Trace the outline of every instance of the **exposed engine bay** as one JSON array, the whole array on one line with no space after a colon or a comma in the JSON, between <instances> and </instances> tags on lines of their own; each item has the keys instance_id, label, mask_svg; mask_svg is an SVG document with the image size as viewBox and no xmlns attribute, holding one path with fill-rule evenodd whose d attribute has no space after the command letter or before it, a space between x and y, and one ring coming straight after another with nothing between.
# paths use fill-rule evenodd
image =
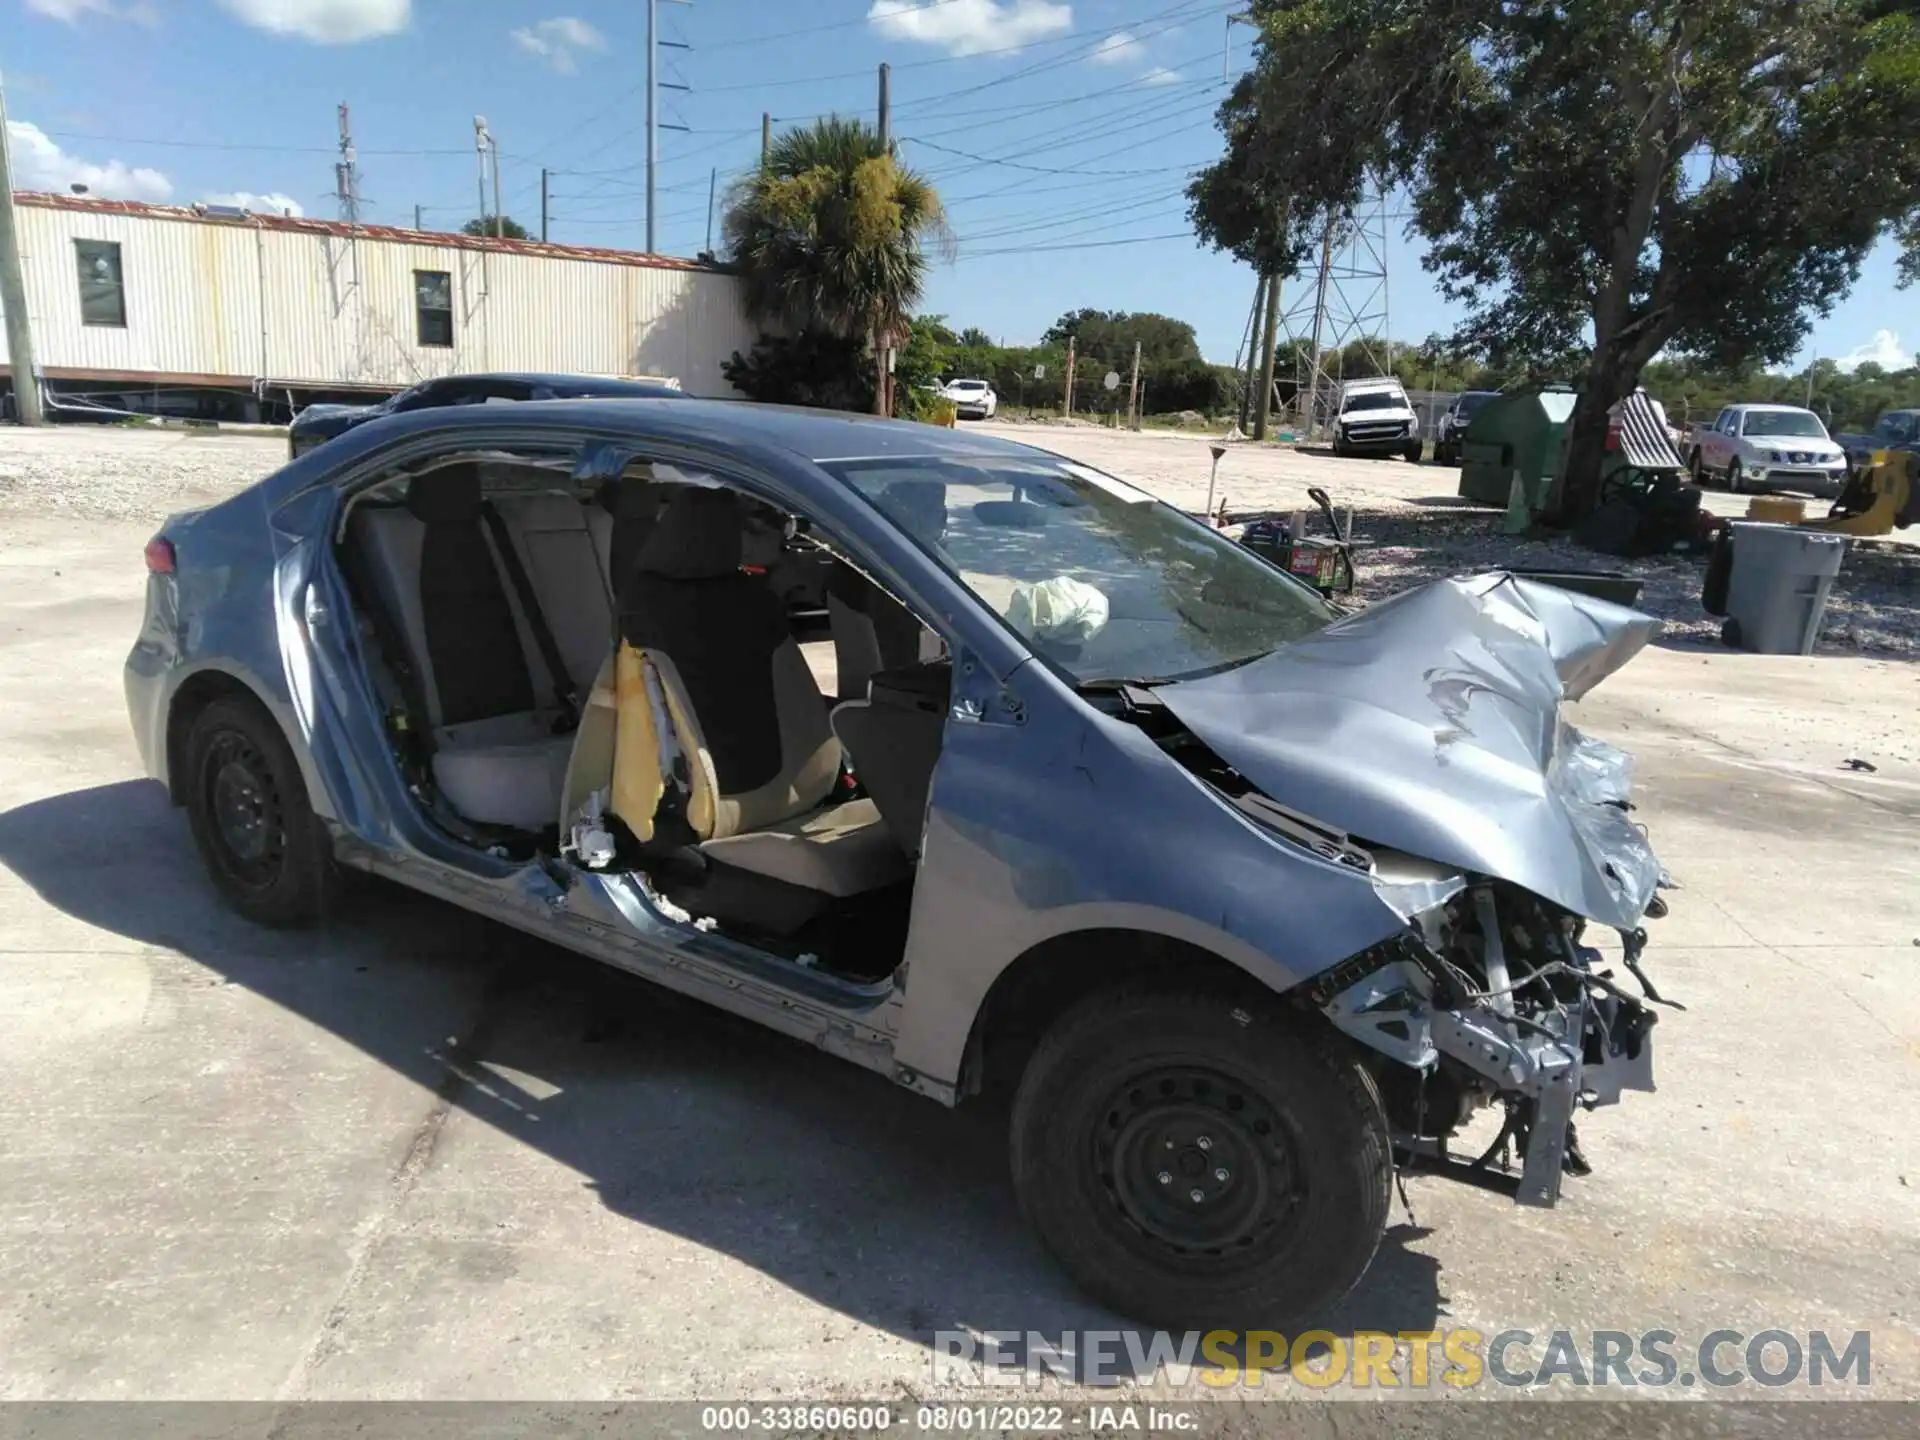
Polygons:
<instances>
[{"instance_id":1,"label":"exposed engine bay","mask_svg":"<svg viewBox=\"0 0 1920 1440\"><path fill-rule=\"evenodd\" d=\"M1406 929L1309 977L1294 993L1379 1058L1375 1068L1401 1154L1410 1162L1483 1177L1513 1149L1521 1158L1515 1198L1538 1207L1556 1204L1564 1173L1587 1173L1573 1124L1577 1110L1616 1103L1627 1090L1652 1090L1652 1005L1667 1004L1643 971L1644 921L1667 913L1658 890L1670 882L1630 812L1631 757L1567 725L1559 710L1641 649L1659 623L1634 611L1504 575L1448 581L1394 600L1240 668L1160 685L1117 685L1090 700L1144 731L1223 800L1279 840L1308 849L1325 862L1364 871ZM1449 1143L1479 1110L1499 1105L1505 1120L1486 1152L1461 1166ZM1590 923L1618 933L1625 984L1587 937Z\"/></svg>"}]
</instances>

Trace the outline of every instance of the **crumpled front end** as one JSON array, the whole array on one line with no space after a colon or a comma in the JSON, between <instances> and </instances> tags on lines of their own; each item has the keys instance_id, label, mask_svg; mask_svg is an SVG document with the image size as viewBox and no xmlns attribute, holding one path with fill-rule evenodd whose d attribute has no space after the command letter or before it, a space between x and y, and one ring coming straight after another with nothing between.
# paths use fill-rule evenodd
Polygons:
<instances>
[{"instance_id":1,"label":"crumpled front end","mask_svg":"<svg viewBox=\"0 0 1920 1440\"><path fill-rule=\"evenodd\" d=\"M1625 1090L1653 1090L1651 985L1636 996L1616 981L1600 951L1583 943L1585 921L1510 885L1458 876L1447 900L1413 915L1408 933L1350 958L1309 982L1308 995L1337 1027L1409 1070L1393 1069L1381 1077L1401 1148L1449 1167L1448 1139L1482 1107L1501 1106L1506 1118L1495 1140L1468 1168L1483 1169L1511 1145L1522 1157L1517 1197L1522 1203L1549 1207L1558 1200L1563 1173L1586 1173L1573 1124L1577 1109L1617 1103ZM1644 931L1628 933L1625 966L1637 976Z\"/></svg>"},{"instance_id":2,"label":"crumpled front end","mask_svg":"<svg viewBox=\"0 0 1920 1440\"><path fill-rule=\"evenodd\" d=\"M1403 1149L1447 1162L1447 1140L1480 1107L1503 1106L1507 1123L1479 1165L1514 1143L1523 1157L1518 1199L1552 1206L1564 1173L1585 1170L1572 1123L1578 1108L1615 1103L1626 1090L1650 1090L1654 990L1640 970L1644 918L1664 913L1662 866L1630 813L1631 757L1567 724L1559 711L1633 656L1657 633L1660 622L1621 606L1498 573L1436 583L1366 610L1247 666L1156 691L1169 710L1240 775L1281 807L1340 829L1369 859L1377 892L1409 927L1309 980L1306 992L1337 1027L1397 1064L1382 1067L1382 1083ZM1620 933L1627 989L1585 935L1590 921Z\"/></svg>"}]
</instances>

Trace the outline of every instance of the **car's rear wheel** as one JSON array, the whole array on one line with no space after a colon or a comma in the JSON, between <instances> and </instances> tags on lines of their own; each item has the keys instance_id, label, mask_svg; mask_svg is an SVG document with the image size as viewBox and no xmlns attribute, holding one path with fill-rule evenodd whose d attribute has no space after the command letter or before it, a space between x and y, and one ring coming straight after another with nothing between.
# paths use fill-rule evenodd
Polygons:
<instances>
[{"instance_id":1,"label":"car's rear wheel","mask_svg":"<svg viewBox=\"0 0 1920 1440\"><path fill-rule=\"evenodd\" d=\"M1688 465L1690 476L1693 483L1706 488L1710 483L1700 451L1696 448L1689 454Z\"/></svg>"},{"instance_id":2,"label":"car's rear wheel","mask_svg":"<svg viewBox=\"0 0 1920 1440\"><path fill-rule=\"evenodd\" d=\"M208 703L195 718L186 745L186 806L194 839L216 888L239 913L258 923L284 927L312 922L322 916L333 879L333 860L325 831L311 808L297 763L277 724L255 702L223 698Z\"/></svg>"},{"instance_id":3,"label":"car's rear wheel","mask_svg":"<svg viewBox=\"0 0 1920 1440\"><path fill-rule=\"evenodd\" d=\"M1047 1246L1088 1294L1134 1319L1172 1329L1281 1325L1306 1317L1344 1294L1367 1269L1384 1229L1391 1182L1390 1144L1382 1104L1366 1070L1279 1006L1222 994L1140 989L1095 996L1072 1010L1049 1031L1026 1069L1014 1104L1011 1139L1013 1180L1023 1208Z\"/></svg>"}]
</instances>

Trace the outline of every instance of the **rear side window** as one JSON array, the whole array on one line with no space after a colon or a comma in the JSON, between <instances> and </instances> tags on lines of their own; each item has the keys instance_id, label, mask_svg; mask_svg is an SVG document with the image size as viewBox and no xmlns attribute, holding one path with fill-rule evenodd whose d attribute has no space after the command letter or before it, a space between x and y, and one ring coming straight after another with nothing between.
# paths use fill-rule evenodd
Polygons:
<instances>
[{"instance_id":1,"label":"rear side window","mask_svg":"<svg viewBox=\"0 0 1920 1440\"><path fill-rule=\"evenodd\" d=\"M120 244L114 242L74 240L82 323L88 326L127 327Z\"/></svg>"},{"instance_id":2,"label":"rear side window","mask_svg":"<svg viewBox=\"0 0 1920 1440\"><path fill-rule=\"evenodd\" d=\"M415 270L414 275L416 298L417 341L420 346L451 347L454 342L450 272Z\"/></svg>"}]
</instances>

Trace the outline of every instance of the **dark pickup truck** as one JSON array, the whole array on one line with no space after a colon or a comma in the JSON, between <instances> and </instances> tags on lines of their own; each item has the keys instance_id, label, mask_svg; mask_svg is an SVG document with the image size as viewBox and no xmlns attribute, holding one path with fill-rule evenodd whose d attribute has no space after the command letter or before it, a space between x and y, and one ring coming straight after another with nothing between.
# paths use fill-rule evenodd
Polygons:
<instances>
[{"instance_id":1,"label":"dark pickup truck","mask_svg":"<svg viewBox=\"0 0 1920 1440\"><path fill-rule=\"evenodd\" d=\"M1871 460L1872 454L1878 450L1920 450L1920 409L1905 409L1885 412L1877 420L1871 432L1862 434L1835 434L1834 439L1845 452L1851 470L1858 471Z\"/></svg>"}]
</instances>

